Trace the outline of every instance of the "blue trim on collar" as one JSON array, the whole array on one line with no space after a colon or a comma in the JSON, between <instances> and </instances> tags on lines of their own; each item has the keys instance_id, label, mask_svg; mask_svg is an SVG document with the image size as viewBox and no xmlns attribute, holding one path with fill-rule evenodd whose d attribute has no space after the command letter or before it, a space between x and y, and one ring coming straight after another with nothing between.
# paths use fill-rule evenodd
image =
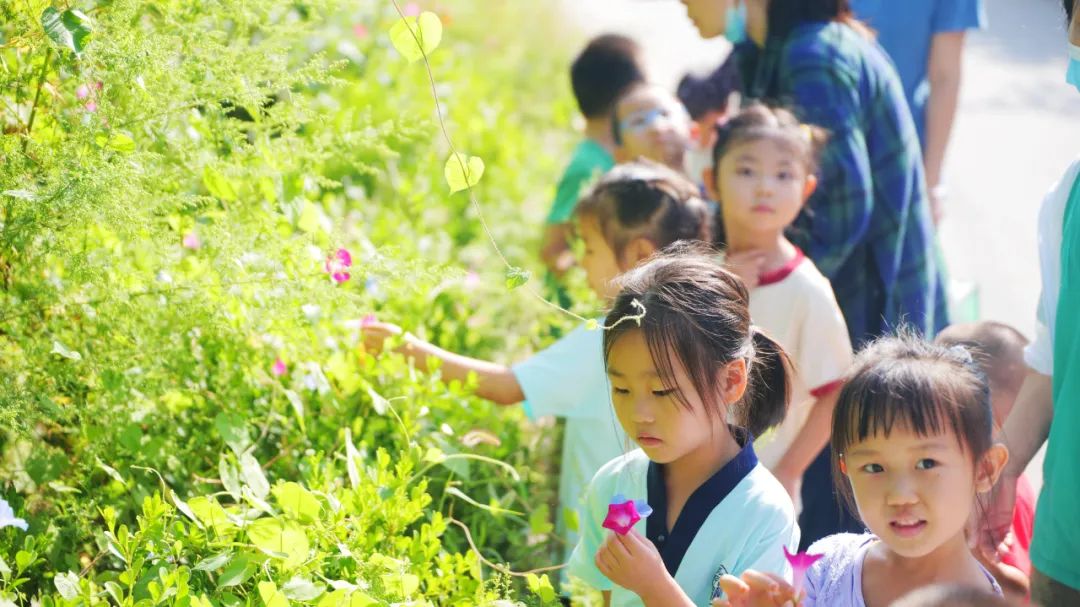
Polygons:
<instances>
[{"instance_id":1,"label":"blue trim on collar","mask_svg":"<svg viewBox=\"0 0 1080 607\"><path fill-rule=\"evenodd\" d=\"M649 463L647 478L648 503L653 509L652 515L646 519L646 536L657 546L668 573L674 578L689 547L710 514L757 465L758 460L753 449L753 437L741 429L734 429L737 441L743 446L739 453L690 495L671 531L667 530L667 496L662 465L654 462Z\"/></svg>"}]
</instances>

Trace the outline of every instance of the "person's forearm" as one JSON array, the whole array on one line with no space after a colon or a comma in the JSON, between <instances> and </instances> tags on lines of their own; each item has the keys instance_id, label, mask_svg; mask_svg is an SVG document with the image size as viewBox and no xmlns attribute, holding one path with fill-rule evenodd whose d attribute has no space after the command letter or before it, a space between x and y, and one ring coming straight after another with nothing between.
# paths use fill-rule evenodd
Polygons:
<instances>
[{"instance_id":1,"label":"person's forearm","mask_svg":"<svg viewBox=\"0 0 1080 607\"><path fill-rule=\"evenodd\" d=\"M948 144L951 134L959 101L960 83L959 73L954 77L932 84L931 92L926 111L926 140L924 154L924 163L928 187L932 189L941 185L942 173Z\"/></svg>"},{"instance_id":2,"label":"person's forearm","mask_svg":"<svg viewBox=\"0 0 1080 607\"><path fill-rule=\"evenodd\" d=\"M832 417L840 390L838 386L807 405L811 407L803 426L777 464L775 474L779 479L799 479L829 441Z\"/></svg>"},{"instance_id":3,"label":"person's forearm","mask_svg":"<svg viewBox=\"0 0 1080 607\"><path fill-rule=\"evenodd\" d=\"M965 34L961 32L949 32L936 35L933 40L929 59L928 74L930 93L926 109L924 160L927 184L932 189L940 185L947 148L957 111L962 77L962 56Z\"/></svg>"},{"instance_id":4,"label":"person's forearm","mask_svg":"<svg viewBox=\"0 0 1080 607\"><path fill-rule=\"evenodd\" d=\"M1004 473L1011 477L1019 477L1047 438L1053 414L1052 389L1052 378L1030 369L1017 396L1015 404L1001 431L1001 438L1009 449L1009 459Z\"/></svg>"},{"instance_id":5,"label":"person's forearm","mask_svg":"<svg viewBox=\"0 0 1080 607\"><path fill-rule=\"evenodd\" d=\"M686 594L674 579L669 576L665 576L665 580L663 584L655 588L644 594L639 595L645 607L694 607L694 603Z\"/></svg>"},{"instance_id":6,"label":"person's forearm","mask_svg":"<svg viewBox=\"0 0 1080 607\"><path fill-rule=\"evenodd\" d=\"M395 350L413 359L419 368L428 370L428 358L435 358L441 361L440 369L442 378L447 381L456 380L465 381L471 373L475 373L478 381L476 392L477 395L501 405L507 405L520 402L525 399L520 385L511 369L504 365L468 357L444 350L413 335L406 333L404 337L404 344Z\"/></svg>"},{"instance_id":7,"label":"person's forearm","mask_svg":"<svg viewBox=\"0 0 1080 607\"><path fill-rule=\"evenodd\" d=\"M571 231L567 224L552 224L545 229L541 251L541 258L549 270L559 277L569 269L567 261L567 255L570 251L569 237Z\"/></svg>"}]
</instances>

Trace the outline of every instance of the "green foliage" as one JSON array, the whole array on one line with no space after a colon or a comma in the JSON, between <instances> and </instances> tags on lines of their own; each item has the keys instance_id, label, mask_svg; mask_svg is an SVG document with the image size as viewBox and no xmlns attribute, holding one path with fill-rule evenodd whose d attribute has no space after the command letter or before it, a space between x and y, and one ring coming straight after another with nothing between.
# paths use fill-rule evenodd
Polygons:
<instances>
[{"instance_id":1,"label":"green foliage","mask_svg":"<svg viewBox=\"0 0 1080 607\"><path fill-rule=\"evenodd\" d=\"M505 289L529 280L543 213L569 139L552 136L574 112L565 90L565 58L548 45L556 25L545 6L459 0L441 3L413 21L412 48L428 53L453 145L474 155L452 172L423 65L412 64L391 2L92 0L63 5L34 0L0 4L0 424L0 472L4 496L30 523L30 531L0 530L0 598L63 605L347 605L480 605L506 598L540 604L554 598L546 578L509 578L480 560L525 569L551 564L560 550L544 520L554 504L549 463L557 457L552 436L472 396L473 386L418 373L398 356L368 356L360 346L358 319L370 311L450 349L508 361L540 343L552 324L568 323L525 292ZM447 194L447 185L476 197L512 271L495 256L468 196ZM330 281L326 260L340 247L353 253L347 282Z\"/></svg>"}]
</instances>

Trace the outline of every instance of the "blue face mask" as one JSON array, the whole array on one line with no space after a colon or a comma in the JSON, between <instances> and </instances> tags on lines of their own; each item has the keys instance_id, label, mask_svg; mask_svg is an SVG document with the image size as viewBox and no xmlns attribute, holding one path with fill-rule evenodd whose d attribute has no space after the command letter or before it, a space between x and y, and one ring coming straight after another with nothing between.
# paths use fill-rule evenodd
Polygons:
<instances>
[{"instance_id":1,"label":"blue face mask","mask_svg":"<svg viewBox=\"0 0 1080 607\"><path fill-rule=\"evenodd\" d=\"M1066 81L1075 87L1080 91L1080 46L1070 44L1069 53L1070 57L1068 70L1066 76Z\"/></svg>"},{"instance_id":2,"label":"blue face mask","mask_svg":"<svg viewBox=\"0 0 1080 607\"><path fill-rule=\"evenodd\" d=\"M734 45L738 44L746 40L747 35L746 18L746 10L745 3L740 0L731 0L735 5L729 5L726 15L726 23L725 38Z\"/></svg>"}]
</instances>

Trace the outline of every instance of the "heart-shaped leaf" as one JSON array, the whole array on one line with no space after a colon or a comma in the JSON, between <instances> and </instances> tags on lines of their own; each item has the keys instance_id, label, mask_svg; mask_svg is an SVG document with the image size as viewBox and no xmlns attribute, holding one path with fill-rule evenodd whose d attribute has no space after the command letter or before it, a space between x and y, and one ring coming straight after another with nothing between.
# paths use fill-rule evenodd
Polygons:
<instances>
[{"instance_id":1,"label":"heart-shaped leaf","mask_svg":"<svg viewBox=\"0 0 1080 607\"><path fill-rule=\"evenodd\" d=\"M483 160L475 156L465 156L461 154L451 154L444 167L444 175L452 194L475 186L483 175L485 167Z\"/></svg>"},{"instance_id":2,"label":"heart-shaped leaf","mask_svg":"<svg viewBox=\"0 0 1080 607\"><path fill-rule=\"evenodd\" d=\"M425 55L429 55L438 47L442 37L442 24L438 16L434 12L424 11L417 17L406 17L399 20L389 31L391 41L396 50L411 63L422 59Z\"/></svg>"}]
</instances>

